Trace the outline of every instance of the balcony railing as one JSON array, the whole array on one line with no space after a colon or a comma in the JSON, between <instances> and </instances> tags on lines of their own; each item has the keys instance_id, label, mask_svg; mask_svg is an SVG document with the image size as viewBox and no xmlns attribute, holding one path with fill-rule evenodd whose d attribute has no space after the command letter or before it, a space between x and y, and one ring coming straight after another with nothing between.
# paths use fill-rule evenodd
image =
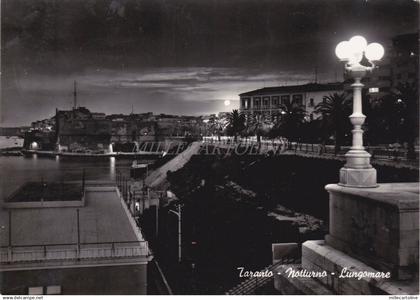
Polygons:
<instances>
[{"instance_id":1,"label":"balcony railing","mask_svg":"<svg viewBox=\"0 0 420 300\"><path fill-rule=\"evenodd\" d=\"M9 247L5 246L1 247L0 254L0 262L3 263L29 262L42 261L65 260L95 259L102 258L144 257L150 256L150 254L147 241L126 241L124 242L112 242L100 243L62 244L35 245L15 246Z\"/></svg>"},{"instance_id":2,"label":"balcony railing","mask_svg":"<svg viewBox=\"0 0 420 300\"><path fill-rule=\"evenodd\" d=\"M283 106L279 105L275 105L277 106L257 106L245 108L244 107L240 107L240 110L243 111L277 111L277 110L279 111L283 109Z\"/></svg>"}]
</instances>

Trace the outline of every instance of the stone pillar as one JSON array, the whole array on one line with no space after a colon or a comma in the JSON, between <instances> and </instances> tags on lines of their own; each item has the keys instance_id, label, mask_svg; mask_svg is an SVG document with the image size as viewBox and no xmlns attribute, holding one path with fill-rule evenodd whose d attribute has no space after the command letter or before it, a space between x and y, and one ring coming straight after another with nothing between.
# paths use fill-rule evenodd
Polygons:
<instances>
[{"instance_id":1,"label":"stone pillar","mask_svg":"<svg viewBox=\"0 0 420 300\"><path fill-rule=\"evenodd\" d=\"M366 151L363 145L363 131L361 128L364 123L366 117L362 112L362 99L361 92L364 85L360 82L362 77L355 77L355 81L352 85L353 89L353 113L348 117L354 127L352 131L353 138L352 139L352 146L349 152L346 153L346 163L343 168L340 169L340 185L351 187L377 187L377 173L370 163L370 159L371 155Z\"/></svg>"},{"instance_id":2,"label":"stone pillar","mask_svg":"<svg viewBox=\"0 0 420 300\"><path fill-rule=\"evenodd\" d=\"M380 185L376 188L350 188L335 184L326 185L326 189L330 195L330 206L329 233L324 240L312 241L307 241L302 244L302 264L282 265L276 268L275 286L281 293L306 294L336 294L359 295L382 294L397 295L405 294L414 295L419 293L419 183L389 183ZM291 277L286 274L289 269L308 273L315 272L324 275L316 277ZM366 274L376 274L377 277L370 277Z\"/></svg>"},{"instance_id":3,"label":"stone pillar","mask_svg":"<svg viewBox=\"0 0 420 300\"><path fill-rule=\"evenodd\" d=\"M377 189L360 189L348 188L333 184L327 185L326 188L330 195L329 211L330 217L329 233L325 239L327 244L353 257L357 258L366 264L384 272L391 272L392 277L398 279L408 279L414 276L413 270L418 270L419 252L419 213L418 184L412 183L391 183L389 184L381 184Z\"/></svg>"}]
</instances>

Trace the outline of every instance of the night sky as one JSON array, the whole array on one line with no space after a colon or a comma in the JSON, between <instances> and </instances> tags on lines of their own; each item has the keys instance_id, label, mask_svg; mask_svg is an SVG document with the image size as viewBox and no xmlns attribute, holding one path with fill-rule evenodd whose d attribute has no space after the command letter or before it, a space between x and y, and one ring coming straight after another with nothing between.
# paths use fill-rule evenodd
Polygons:
<instances>
[{"instance_id":1,"label":"night sky","mask_svg":"<svg viewBox=\"0 0 420 300\"><path fill-rule=\"evenodd\" d=\"M314 80L314 69L318 69L318 82L329 82L342 79L342 69L334 54L335 44L356 34L364 35L368 40L389 44L394 35L417 31L419 2L408 0L166 0L2 0L2 53L1 126L27 125L32 121L52 116L56 109L71 109L73 80L77 80L79 88L79 104L95 111L109 113L130 113L133 106L135 112L147 112L198 115L227 111L238 107L238 93L266 86L303 83ZM224 106L224 100L231 100L231 106Z\"/></svg>"}]
</instances>

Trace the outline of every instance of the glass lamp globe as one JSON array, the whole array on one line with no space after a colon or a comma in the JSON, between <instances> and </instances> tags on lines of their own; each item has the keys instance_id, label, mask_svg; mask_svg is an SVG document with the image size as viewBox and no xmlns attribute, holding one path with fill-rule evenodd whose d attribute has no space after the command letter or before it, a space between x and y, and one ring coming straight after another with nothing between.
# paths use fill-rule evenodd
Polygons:
<instances>
[{"instance_id":1,"label":"glass lamp globe","mask_svg":"<svg viewBox=\"0 0 420 300\"><path fill-rule=\"evenodd\" d=\"M347 41L342 41L336 46L335 53L338 58L343 61L344 61L348 60L351 54L349 42Z\"/></svg>"},{"instance_id":2,"label":"glass lamp globe","mask_svg":"<svg viewBox=\"0 0 420 300\"><path fill-rule=\"evenodd\" d=\"M379 60L383 57L384 53L384 49L382 45L378 43L372 43L367 46L365 54L366 58L367 58L372 61Z\"/></svg>"},{"instance_id":3,"label":"glass lamp globe","mask_svg":"<svg viewBox=\"0 0 420 300\"><path fill-rule=\"evenodd\" d=\"M351 54L349 58L349 64L351 65L360 63L363 57L363 52L355 52Z\"/></svg>"},{"instance_id":4,"label":"glass lamp globe","mask_svg":"<svg viewBox=\"0 0 420 300\"><path fill-rule=\"evenodd\" d=\"M367 42L365 38L361 36L353 36L349 41L350 47L352 52L358 52L363 53L365 50L367 46Z\"/></svg>"}]
</instances>

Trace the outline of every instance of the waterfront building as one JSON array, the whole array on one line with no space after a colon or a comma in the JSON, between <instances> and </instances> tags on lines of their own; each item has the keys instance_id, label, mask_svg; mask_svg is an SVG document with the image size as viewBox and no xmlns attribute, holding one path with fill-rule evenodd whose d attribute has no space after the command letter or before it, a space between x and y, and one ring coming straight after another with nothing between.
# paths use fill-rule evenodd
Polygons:
<instances>
[{"instance_id":1,"label":"waterfront building","mask_svg":"<svg viewBox=\"0 0 420 300\"><path fill-rule=\"evenodd\" d=\"M194 136L196 137L205 132L205 124L202 117L190 116L182 116L161 114L156 117L158 134L161 136L183 137L188 136Z\"/></svg>"},{"instance_id":2,"label":"waterfront building","mask_svg":"<svg viewBox=\"0 0 420 300\"><path fill-rule=\"evenodd\" d=\"M244 113L248 116L261 115L266 119L271 120L284 112L284 105L290 103L298 105L303 105L310 120L316 118L314 111L316 105L323 101L323 97L335 93L339 93L343 92L343 87L342 83L329 83L325 84L315 83L307 83L309 84L297 85L292 85L272 87L267 87L239 94L240 100L240 111Z\"/></svg>"},{"instance_id":3,"label":"waterfront building","mask_svg":"<svg viewBox=\"0 0 420 300\"><path fill-rule=\"evenodd\" d=\"M155 118L151 112L146 113L136 114L133 113L128 115L119 114L117 115L110 115L105 118L111 121L111 142L115 144L135 143L139 143L156 139L155 138Z\"/></svg>"},{"instance_id":4,"label":"waterfront building","mask_svg":"<svg viewBox=\"0 0 420 300\"><path fill-rule=\"evenodd\" d=\"M2 228L0 238L1 243L0 262L0 294L29 295L42 294L147 294L147 268L152 257L148 246L123 200L115 186L87 187L83 189L84 193L72 193L79 196L63 198L25 202L21 197L12 197L6 200L0 213ZM80 191L80 185L75 190ZM54 197L49 193L48 198ZM47 187L53 185L46 183Z\"/></svg>"},{"instance_id":5,"label":"waterfront building","mask_svg":"<svg viewBox=\"0 0 420 300\"><path fill-rule=\"evenodd\" d=\"M26 132L31 128L27 126L22 126L20 127L0 127L0 136L14 136L23 137L25 133Z\"/></svg>"},{"instance_id":6,"label":"waterfront building","mask_svg":"<svg viewBox=\"0 0 420 300\"><path fill-rule=\"evenodd\" d=\"M342 92L351 93L353 80L349 79L344 76L344 83L329 83L325 84L315 83L311 83L300 85L292 85L272 87L267 87L243 93L239 95L240 99L240 110L248 116L257 114L263 115L265 119L271 119L283 111L283 105L287 102L303 105L307 114L309 120L319 117L314 114L314 107L322 101L323 97L333 93L338 93ZM362 80L365 92L373 99L380 98L394 90L401 83L418 83L418 33L411 33L396 36L385 45L387 55L379 62L373 72L365 76Z\"/></svg>"},{"instance_id":7,"label":"waterfront building","mask_svg":"<svg viewBox=\"0 0 420 300\"><path fill-rule=\"evenodd\" d=\"M55 118L56 120L56 130L57 142L59 150L78 151L94 150L103 151L109 149L111 128L111 122L105 118L105 114L91 113L86 107L78 107L68 111L61 111L57 110Z\"/></svg>"},{"instance_id":8,"label":"waterfront building","mask_svg":"<svg viewBox=\"0 0 420 300\"><path fill-rule=\"evenodd\" d=\"M25 132L24 139L23 147L26 149L31 150L45 150L50 151L54 150L56 146L55 142L56 140L56 136L55 131L51 131L33 130L32 129Z\"/></svg>"},{"instance_id":9,"label":"waterfront building","mask_svg":"<svg viewBox=\"0 0 420 300\"><path fill-rule=\"evenodd\" d=\"M119 114L107 115L103 113L92 112L84 107L75 107L70 110L56 110L56 115L49 119L33 122L32 127L25 135L25 149L32 150L53 150L73 152L85 152L104 153L108 151L132 151L135 144L152 141L161 140L174 137L182 137L189 136L198 137L205 132L205 124L201 116L182 116L162 114L154 116L152 112L143 113Z\"/></svg>"},{"instance_id":10,"label":"waterfront building","mask_svg":"<svg viewBox=\"0 0 420 300\"><path fill-rule=\"evenodd\" d=\"M45 132L50 132L55 130L55 117L51 118L49 118L32 122L31 125L30 130L35 130Z\"/></svg>"}]
</instances>

